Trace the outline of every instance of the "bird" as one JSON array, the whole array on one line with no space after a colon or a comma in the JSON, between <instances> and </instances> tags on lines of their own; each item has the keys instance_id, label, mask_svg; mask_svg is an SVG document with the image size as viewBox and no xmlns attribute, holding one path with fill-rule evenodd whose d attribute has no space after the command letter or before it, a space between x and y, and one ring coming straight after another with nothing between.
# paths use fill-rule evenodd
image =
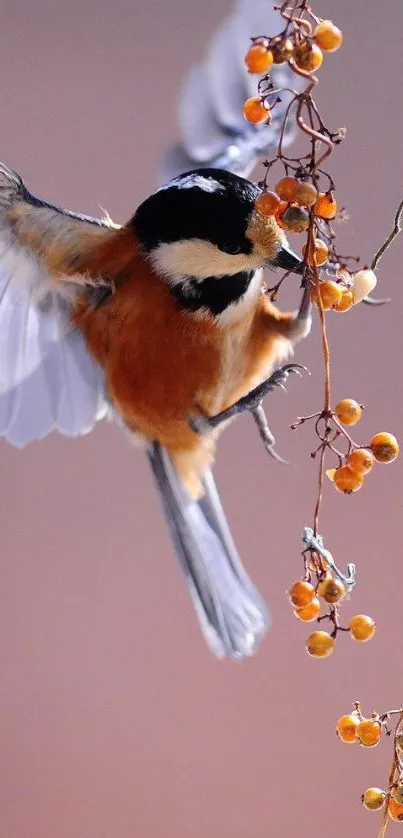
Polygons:
<instances>
[{"instance_id":1,"label":"bird","mask_svg":"<svg viewBox=\"0 0 403 838\"><path fill-rule=\"evenodd\" d=\"M3 348L0 363L0 435L20 447L54 429L74 435L85 432L109 412L131 436L145 446L180 560L207 642L217 655L240 659L254 653L269 623L267 608L245 572L229 531L211 473L218 435L235 414L260 407L263 396L299 368L284 362L291 358L295 344L310 332L310 289L305 283L299 312L282 312L271 302L263 281L263 267L267 265L302 274L303 264L290 248L274 217L262 217L254 207L261 190L252 182L226 170L202 168L178 176L156 190L140 204L127 223L118 226L108 217L96 219L61 209L32 195L16 172L0 164L0 340Z\"/></svg>"},{"instance_id":2,"label":"bird","mask_svg":"<svg viewBox=\"0 0 403 838\"><path fill-rule=\"evenodd\" d=\"M292 93L287 89L300 83L285 64L272 68L275 87L284 89L269 126L252 126L242 117L242 101L254 92L255 80L248 75L243 59L251 33L279 28L279 16L268 0L237 0L234 10L213 35L204 60L188 72L177 102L181 140L164 154L158 185L124 225L114 223L106 211L100 219L64 210L32 195L18 173L1 163L0 169L0 437L21 448L56 431L74 437L90 432L98 421L112 418L130 438L140 443L147 455L171 536L206 643L217 657L240 661L256 653L271 623L268 608L246 572L233 541L212 472L218 435L237 414L250 410L268 451L275 455L273 439L261 406L265 395L303 367L288 362L296 343L310 333L310 289L306 282L298 312L281 313L267 296L262 268L283 268L301 275L303 268L275 221L260 218L254 207L260 188L248 179L260 155L274 151ZM295 129L290 119L283 135L283 148L291 142Z\"/></svg>"}]
</instances>

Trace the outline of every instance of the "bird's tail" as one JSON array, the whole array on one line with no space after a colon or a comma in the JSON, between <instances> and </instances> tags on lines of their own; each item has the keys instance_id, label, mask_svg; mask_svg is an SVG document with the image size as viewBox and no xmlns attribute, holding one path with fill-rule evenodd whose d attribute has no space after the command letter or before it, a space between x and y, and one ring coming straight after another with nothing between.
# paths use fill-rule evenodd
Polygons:
<instances>
[{"instance_id":1,"label":"bird's tail","mask_svg":"<svg viewBox=\"0 0 403 838\"><path fill-rule=\"evenodd\" d=\"M211 472L207 471L203 477L204 495L199 501L191 500L180 482L167 452L157 442L147 450L151 465L170 530L204 636L212 651L220 658L227 656L237 660L254 654L269 625L269 617L267 608L246 574L236 550L219 498Z\"/></svg>"}]
</instances>

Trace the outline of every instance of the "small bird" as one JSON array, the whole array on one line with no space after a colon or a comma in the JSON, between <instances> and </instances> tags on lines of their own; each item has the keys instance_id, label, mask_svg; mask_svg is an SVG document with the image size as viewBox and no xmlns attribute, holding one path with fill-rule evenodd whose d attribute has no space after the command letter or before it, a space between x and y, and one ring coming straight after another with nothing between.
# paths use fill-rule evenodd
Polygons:
<instances>
[{"instance_id":1,"label":"small bird","mask_svg":"<svg viewBox=\"0 0 403 838\"><path fill-rule=\"evenodd\" d=\"M302 261L291 252L284 233L273 217L261 217L254 207L261 190L249 181L228 171L204 168L179 175L148 197L124 226L115 225L108 215L99 220L60 209L32 196L17 173L0 164L0 437L20 447L55 430L75 436L87 432L108 413L146 448L176 548L206 640L217 655L240 659L255 652L268 625L268 610L244 570L231 537L211 473L217 438L231 417L246 410L260 411L263 396L299 367L281 365L291 357L295 343L309 333L311 323L309 286L305 285L298 313L279 312L265 291L262 268L269 265L302 274Z\"/></svg>"}]
</instances>

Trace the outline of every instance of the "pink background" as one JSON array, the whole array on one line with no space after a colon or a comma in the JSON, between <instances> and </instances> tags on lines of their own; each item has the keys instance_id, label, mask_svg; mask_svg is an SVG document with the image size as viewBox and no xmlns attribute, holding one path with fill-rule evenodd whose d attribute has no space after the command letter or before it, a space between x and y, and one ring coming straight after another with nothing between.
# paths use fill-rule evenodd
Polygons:
<instances>
[{"instance_id":1,"label":"pink background","mask_svg":"<svg viewBox=\"0 0 403 838\"><path fill-rule=\"evenodd\" d=\"M220 447L217 472L226 508L243 558L270 603L274 626L256 658L241 665L217 662L205 647L168 538L144 456L129 447L117 428L102 424L90 437L75 441L55 436L22 452L1 444L1 746L0 817L2 838L163 838L167 836L251 838L273 835L305 837L376 834L378 818L361 808L358 796L369 785L385 784L391 756L391 742L371 751L345 747L335 740L334 721L359 696L367 712L400 704L403 699L402 660L402 463L376 469L361 494L346 499L327 485L321 529L342 566L354 560L358 568L358 589L344 610L345 620L360 610L374 615L379 630L373 642L362 647L342 635L332 658L322 662L310 660L304 651L305 628L293 618L283 592L300 573L300 538L303 526L312 520L317 470L308 455L314 444L312 427L293 432L288 428L295 417L322 406L322 368L317 323L312 338L301 347L297 358L312 368L312 379L292 383L289 394L272 396L269 407L280 451L294 466L281 469L264 455L250 419L242 419L227 431ZM154 185L161 153L176 134L175 97L188 66L201 57L207 38L230 7L227 0L165 0L143 3L134 0L4 1L0 2L1 157L21 172L34 192L71 208L96 213L100 203L122 222ZM342 248L368 261L387 231L402 188L401 119L401 0L317 0L317 13L334 18L346 34L343 51L326 59L317 98L330 127L348 126L347 139L331 160L340 204L348 206L351 222L340 229ZM369 406L356 435L363 443L378 429L402 434L402 238L381 263L379 293L393 296L393 305L378 311L362 306L346 316L330 315L335 397L354 396ZM297 304L291 287L282 304Z\"/></svg>"}]
</instances>

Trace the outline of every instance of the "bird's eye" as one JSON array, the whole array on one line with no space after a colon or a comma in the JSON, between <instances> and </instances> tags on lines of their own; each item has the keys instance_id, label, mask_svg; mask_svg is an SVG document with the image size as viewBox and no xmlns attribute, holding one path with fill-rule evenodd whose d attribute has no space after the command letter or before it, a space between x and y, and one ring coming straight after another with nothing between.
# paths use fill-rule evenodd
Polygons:
<instances>
[{"instance_id":1,"label":"bird's eye","mask_svg":"<svg viewBox=\"0 0 403 838\"><path fill-rule=\"evenodd\" d=\"M241 252L242 249L240 245L233 242L224 242L221 244L219 246L222 251L229 254L235 255Z\"/></svg>"}]
</instances>

